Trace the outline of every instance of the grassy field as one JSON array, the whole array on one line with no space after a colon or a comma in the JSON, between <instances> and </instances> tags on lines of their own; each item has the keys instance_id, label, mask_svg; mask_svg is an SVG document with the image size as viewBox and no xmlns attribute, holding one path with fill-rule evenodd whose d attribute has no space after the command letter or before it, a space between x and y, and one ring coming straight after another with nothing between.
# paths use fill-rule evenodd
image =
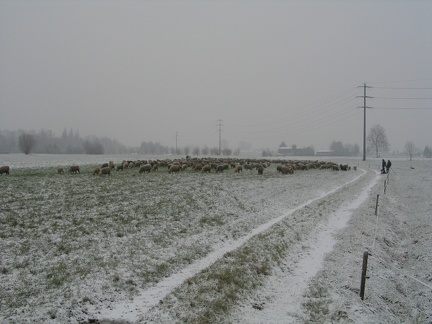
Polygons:
<instances>
[{"instance_id":1,"label":"grassy field","mask_svg":"<svg viewBox=\"0 0 432 324\"><path fill-rule=\"evenodd\" d=\"M21 317L41 319L48 315L52 319L64 317L79 317L86 305L97 305L135 296L139 290L148 287L209 253L216 244L243 236L254 228L286 210L302 203L308 197L314 197L355 176L353 172L335 172L328 170L311 170L283 176L272 166L259 176L254 170L236 174L231 169L221 173L205 174L190 170L177 174L170 174L164 169L148 174L139 174L137 169L113 172L111 176L95 176L91 173L95 166L85 166L79 174L57 174L53 168L20 169L0 178L1 197L0 202L0 272L2 287L0 292L1 318L12 319Z\"/></svg>"}]
</instances>

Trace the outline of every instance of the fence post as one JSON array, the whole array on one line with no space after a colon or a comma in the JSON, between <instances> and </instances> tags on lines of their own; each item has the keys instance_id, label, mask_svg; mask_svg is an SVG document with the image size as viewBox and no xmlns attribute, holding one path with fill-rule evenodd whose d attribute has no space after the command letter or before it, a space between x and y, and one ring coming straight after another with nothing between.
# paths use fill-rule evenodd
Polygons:
<instances>
[{"instance_id":1,"label":"fence post","mask_svg":"<svg viewBox=\"0 0 432 324\"><path fill-rule=\"evenodd\" d=\"M384 195L386 192L387 182L385 179L384 184Z\"/></svg>"},{"instance_id":2,"label":"fence post","mask_svg":"<svg viewBox=\"0 0 432 324\"><path fill-rule=\"evenodd\" d=\"M362 273L361 279L360 294L361 299L364 300L364 296L366 279L367 265L369 252L364 252L363 256Z\"/></svg>"},{"instance_id":3,"label":"fence post","mask_svg":"<svg viewBox=\"0 0 432 324\"><path fill-rule=\"evenodd\" d=\"M377 194L376 204L375 213L375 217L377 215L379 202L379 196L381 195Z\"/></svg>"}]
</instances>

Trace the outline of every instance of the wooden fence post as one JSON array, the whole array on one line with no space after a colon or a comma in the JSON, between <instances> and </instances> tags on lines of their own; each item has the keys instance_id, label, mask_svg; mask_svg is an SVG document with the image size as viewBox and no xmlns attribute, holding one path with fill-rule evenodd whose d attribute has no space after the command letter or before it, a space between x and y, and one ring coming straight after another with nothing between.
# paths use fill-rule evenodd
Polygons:
<instances>
[{"instance_id":1,"label":"wooden fence post","mask_svg":"<svg viewBox=\"0 0 432 324\"><path fill-rule=\"evenodd\" d=\"M364 300L364 296L366 279L367 265L369 252L364 252L363 256L362 273L361 279L360 296L362 300Z\"/></svg>"},{"instance_id":2,"label":"wooden fence post","mask_svg":"<svg viewBox=\"0 0 432 324\"><path fill-rule=\"evenodd\" d=\"M375 217L377 215L379 202L379 196L381 195L377 194L376 206L375 211Z\"/></svg>"}]
</instances>

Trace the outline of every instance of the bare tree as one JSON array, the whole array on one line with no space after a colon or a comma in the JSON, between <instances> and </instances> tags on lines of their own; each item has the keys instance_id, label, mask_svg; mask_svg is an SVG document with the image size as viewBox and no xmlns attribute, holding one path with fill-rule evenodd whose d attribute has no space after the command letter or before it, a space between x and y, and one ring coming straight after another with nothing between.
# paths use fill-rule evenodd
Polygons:
<instances>
[{"instance_id":1,"label":"bare tree","mask_svg":"<svg viewBox=\"0 0 432 324\"><path fill-rule=\"evenodd\" d=\"M24 133L19 136L18 143L20 150L27 155L31 152L34 147L36 143L36 141L33 135Z\"/></svg>"},{"instance_id":2,"label":"bare tree","mask_svg":"<svg viewBox=\"0 0 432 324\"><path fill-rule=\"evenodd\" d=\"M198 147L194 147L192 151L192 154L195 155L199 155L200 151L200 148Z\"/></svg>"},{"instance_id":3,"label":"bare tree","mask_svg":"<svg viewBox=\"0 0 432 324\"><path fill-rule=\"evenodd\" d=\"M432 149L428 146L426 146L423 152L424 157L428 158L432 158Z\"/></svg>"},{"instance_id":4,"label":"bare tree","mask_svg":"<svg viewBox=\"0 0 432 324\"><path fill-rule=\"evenodd\" d=\"M385 130L381 125L377 124L371 128L368 136L367 137L367 141L369 146L375 151L377 159L380 155L380 152L388 152L389 150L390 145L387 139L386 135Z\"/></svg>"},{"instance_id":5,"label":"bare tree","mask_svg":"<svg viewBox=\"0 0 432 324\"><path fill-rule=\"evenodd\" d=\"M413 142L412 141L408 141L407 143L406 141L405 148L405 152L409 155L410 159L411 161L413 156L413 155L417 149L416 148Z\"/></svg>"}]
</instances>

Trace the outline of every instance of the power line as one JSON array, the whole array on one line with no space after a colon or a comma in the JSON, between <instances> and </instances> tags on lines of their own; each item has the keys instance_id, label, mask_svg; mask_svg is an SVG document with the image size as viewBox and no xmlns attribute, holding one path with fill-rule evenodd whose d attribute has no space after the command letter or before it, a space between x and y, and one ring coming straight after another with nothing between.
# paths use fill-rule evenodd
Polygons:
<instances>
[{"instance_id":1,"label":"power line","mask_svg":"<svg viewBox=\"0 0 432 324\"><path fill-rule=\"evenodd\" d=\"M399 90L432 90L432 88L428 87L373 87L376 89L382 89Z\"/></svg>"},{"instance_id":2,"label":"power line","mask_svg":"<svg viewBox=\"0 0 432 324\"><path fill-rule=\"evenodd\" d=\"M406 107L374 107L374 109L385 110L432 110L432 108L424 108Z\"/></svg>"},{"instance_id":3,"label":"power line","mask_svg":"<svg viewBox=\"0 0 432 324\"><path fill-rule=\"evenodd\" d=\"M431 100L432 98L428 97L430 98L424 97L425 98L417 97L375 97L373 98L380 99L396 99L400 100L398 99L407 100Z\"/></svg>"}]
</instances>

